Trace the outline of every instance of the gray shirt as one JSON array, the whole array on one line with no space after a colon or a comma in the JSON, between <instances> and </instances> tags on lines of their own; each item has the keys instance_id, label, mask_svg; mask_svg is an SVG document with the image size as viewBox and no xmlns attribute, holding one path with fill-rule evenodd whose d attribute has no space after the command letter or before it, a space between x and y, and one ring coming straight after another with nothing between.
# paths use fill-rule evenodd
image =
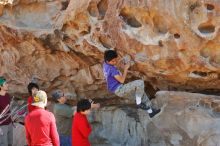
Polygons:
<instances>
[{"instance_id":1,"label":"gray shirt","mask_svg":"<svg viewBox=\"0 0 220 146\"><path fill-rule=\"evenodd\" d=\"M54 116L55 114L57 128L59 135L70 136L71 136L72 120L73 114L75 110L74 108L66 104L60 104L58 103L54 105Z\"/></svg>"}]
</instances>

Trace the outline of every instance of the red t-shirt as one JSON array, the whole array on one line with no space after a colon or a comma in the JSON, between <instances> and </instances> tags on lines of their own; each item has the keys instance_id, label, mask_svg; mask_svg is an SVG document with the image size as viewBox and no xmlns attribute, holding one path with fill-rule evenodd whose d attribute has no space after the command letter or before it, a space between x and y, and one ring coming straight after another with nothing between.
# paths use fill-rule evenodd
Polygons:
<instances>
[{"instance_id":1,"label":"red t-shirt","mask_svg":"<svg viewBox=\"0 0 220 146\"><path fill-rule=\"evenodd\" d=\"M42 108L35 107L35 109L26 116L25 121L26 138L27 140L28 146L58 146L60 145L59 140L59 138L55 122L55 118L53 114L51 112L47 111Z\"/></svg>"},{"instance_id":2,"label":"red t-shirt","mask_svg":"<svg viewBox=\"0 0 220 146\"><path fill-rule=\"evenodd\" d=\"M7 93L3 96L0 95L0 113L4 112L3 111L7 106L8 105L10 104L11 100L10 95L9 97L9 93L8 95ZM0 125L7 125L11 123L12 121L11 122L11 117L9 116L5 116L7 117L0 118ZM10 110L6 113L4 114L10 114Z\"/></svg>"},{"instance_id":3,"label":"red t-shirt","mask_svg":"<svg viewBox=\"0 0 220 146\"><path fill-rule=\"evenodd\" d=\"M89 124L86 116L82 114L77 112L74 116L73 120L72 129L72 145L75 146L90 146L90 143L88 139L90 134L92 130L90 125Z\"/></svg>"},{"instance_id":4,"label":"red t-shirt","mask_svg":"<svg viewBox=\"0 0 220 146\"><path fill-rule=\"evenodd\" d=\"M35 109L35 106L31 105L33 100L33 97L31 96L29 96L27 101L28 103L28 111L29 113Z\"/></svg>"}]
</instances>

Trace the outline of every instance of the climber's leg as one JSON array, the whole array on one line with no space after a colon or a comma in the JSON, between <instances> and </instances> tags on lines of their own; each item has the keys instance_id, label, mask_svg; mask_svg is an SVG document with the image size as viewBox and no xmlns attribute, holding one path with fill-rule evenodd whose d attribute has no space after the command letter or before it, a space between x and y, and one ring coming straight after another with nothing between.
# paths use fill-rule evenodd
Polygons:
<instances>
[{"instance_id":1,"label":"climber's leg","mask_svg":"<svg viewBox=\"0 0 220 146\"><path fill-rule=\"evenodd\" d=\"M144 103L147 107L145 108L149 108L151 105L151 103L144 90L144 81L142 80L137 80L130 82L126 84L120 86L115 92L115 94L119 96L120 97L125 97L125 96L134 98L135 96L136 104L138 105L142 103Z\"/></svg>"},{"instance_id":2,"label":"climber's leg","mask_svg":"<svg viewBox=\"0 0 220 146\"><path fill-rule=\"evenodd\" d=\"M148 111L150 117L152 117L158 113L159 111L160 113L160 108L159 110L153 109L151 107L151 103L149 99L144 90L144 81L142 80L136 80L131 82L130 82L126 84L122 85L117 89L116 88L115 94L120 97L126 97L124 96L131 97L135 97L137 106L142 109ZM133 95L134 96L129 96L129 95Z\"/></svg>"}]
</instances>

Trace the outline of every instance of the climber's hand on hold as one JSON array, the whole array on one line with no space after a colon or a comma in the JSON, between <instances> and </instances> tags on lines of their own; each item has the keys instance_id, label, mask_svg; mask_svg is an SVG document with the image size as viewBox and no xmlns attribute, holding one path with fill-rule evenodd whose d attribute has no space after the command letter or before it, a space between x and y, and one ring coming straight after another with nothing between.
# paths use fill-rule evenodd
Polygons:
<instances>
[{"instance_id":1,"label":"climber's hand on hold","mask_svg":"<svg viewBox=\"0 0 220 146\"><path fill-rule=\"evenodd\" d=\"M91 108L96 109L100 108L100 104L98 103L91 103Z\"/></svg>"},{"instance_id":2,"label":"climber's hand on hold","mask_svg":"<svg viewBox=\"0 0 220 146\"><path fill-rule=\"evenodd\" d=\"M124 68L125 64L123 60L124 59L120 59L117 63L116 66L120 68Z\"/></svg>"},{"instance_id":3,"label":"climber's hand on hold","mask_svg":"<svg viewBox=\"0 0 220 146\"><path fill-rule=\"evenodd\" d=\"M130 68L131 64L129 61L126 65L125 63L125 70L128 70Z\"/></svg>"}]
</instances>

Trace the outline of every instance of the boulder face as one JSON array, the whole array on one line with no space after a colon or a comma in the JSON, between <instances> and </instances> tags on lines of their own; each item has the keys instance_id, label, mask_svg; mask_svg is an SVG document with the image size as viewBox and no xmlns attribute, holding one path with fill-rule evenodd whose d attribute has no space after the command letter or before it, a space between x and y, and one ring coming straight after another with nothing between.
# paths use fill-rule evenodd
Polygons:
<instances>
[{"instance_id":1,"label":"boulder face","mask_svg":"<svg viewBox=\"0 0 220 146\"><path fill-rule=\"evenodd\" d=\"M154 105L161 108L162 110L161 114L151 119L149 118L147 113L141 110L137 110L133 107L128 105L113 107L115 106L106 107L94 112L94 115L91 115L91 121L94 130L90 140L95 144L110 146L133 146L131 145L140 146L213 146L220 145L220 116L219 112L220 104L220 96L209 96L201 94L181 92L160 91L156 93L156 98L154 101ZM98 140L98 144L96 140Z\"/></svg>"},{"instance_id":2,"label":"boulder face","mask_svg":"<svg viewBox=\"0 0 220 146\"><path fill-rule=\"evenodd\" d=\"M43 89L50 91L55 88L60 88L68 92L84 96L93 94L101 98L107 93L105 89L104 79L102 73L103 52L107 49L116 49L120 57L128 56L134 63L130 70L130 77L143 79L155 87L161 89L168 89L193 91L212 90L218 90L219 88L219 41L219 14L220 5L217 1L211 0L207 1L189 0L178 1L176 0L153 0L155 1L121 0L60 0L46 0L42 1L34 0L5 0L0 2L0 60L1 66L0 75L4 75L10 80L12 93L26 93L25 85L32 80L38 82ZM99 90L102 93L96 94L95 90Z\"/></svg>"},{"instance_id":3,"label":"boulder face","mask_svg":"<svg viewBox=\"0 0 220 146\"><path fill-rule=\"evenodd\" d=\"M219 96L209 96L201 94L190 93L182 92L173 92L161 91L156 94L156 102L159 107L163 107L163 111L161 115L153 120L152 124L148 124L149 129L148 133L150 141L154 143L166 143L166 145L185 146L193 145L198 146L209 146L220 145L219 136L219 130L220 125L219 124L220 116L219 112L220 100ZM161 135L158 138L157 135Z\"/></svg>"},{"instance_id":4,"label":"boulder face","mask_svg":"<svg viewBox=\"0 0 220 146\"><path fill-rule=\"evenodd\" d=\"M41 89L45 90L50 94L52 90L59 88L65 92L69 99L73 102L85 97L93 98L102 103L103 108L95 112L90 119L94 128L92 143L96 145L115 145L166 146L185 146L192 145L205 146L220 145L219 140L219 97L181 92L158 92L154 103L159 107L163 107L163 111L159 117L150 120L145 112L137 110L131 105L134 101L117 98L106 90L105 80L102 72L103 52L108 49L117 50L120 59L133 62L128 75L128 80L143 79L153 92L157 89L162 90L180 90L197 92L218 91L220 87L220 41L220 33L219 29L220 23L220 3L216 0L208 0L204 1L196 0L96 0L0 0L0 76L5 76L9 82L11 94L17 97L26 96L27 92L26 86L31 81L39 84Z\"/></svg>"},{"instance_id":5,"label":"boulder face","mask_svg":"<svg viewBox=\"0 0 220 146\"><path fill-rule=\"evenodd\" d=\"M151 119L149 117L146 111L136 109L133 104L119 104L104 106L97 110L93 110L88 118L93 130L90 139L91 144L95 146L216 146L220 145L220 97L216 96L193 93L170 91L160 91L156 93L156 98L152 100L154 107L163 109L160 114ZM16 141L17 146L22 146L25 142L24 127L18 124L14 128L14 138ZM48 109L51 110L52 103Z\"/></svg>"}]
</instances>

